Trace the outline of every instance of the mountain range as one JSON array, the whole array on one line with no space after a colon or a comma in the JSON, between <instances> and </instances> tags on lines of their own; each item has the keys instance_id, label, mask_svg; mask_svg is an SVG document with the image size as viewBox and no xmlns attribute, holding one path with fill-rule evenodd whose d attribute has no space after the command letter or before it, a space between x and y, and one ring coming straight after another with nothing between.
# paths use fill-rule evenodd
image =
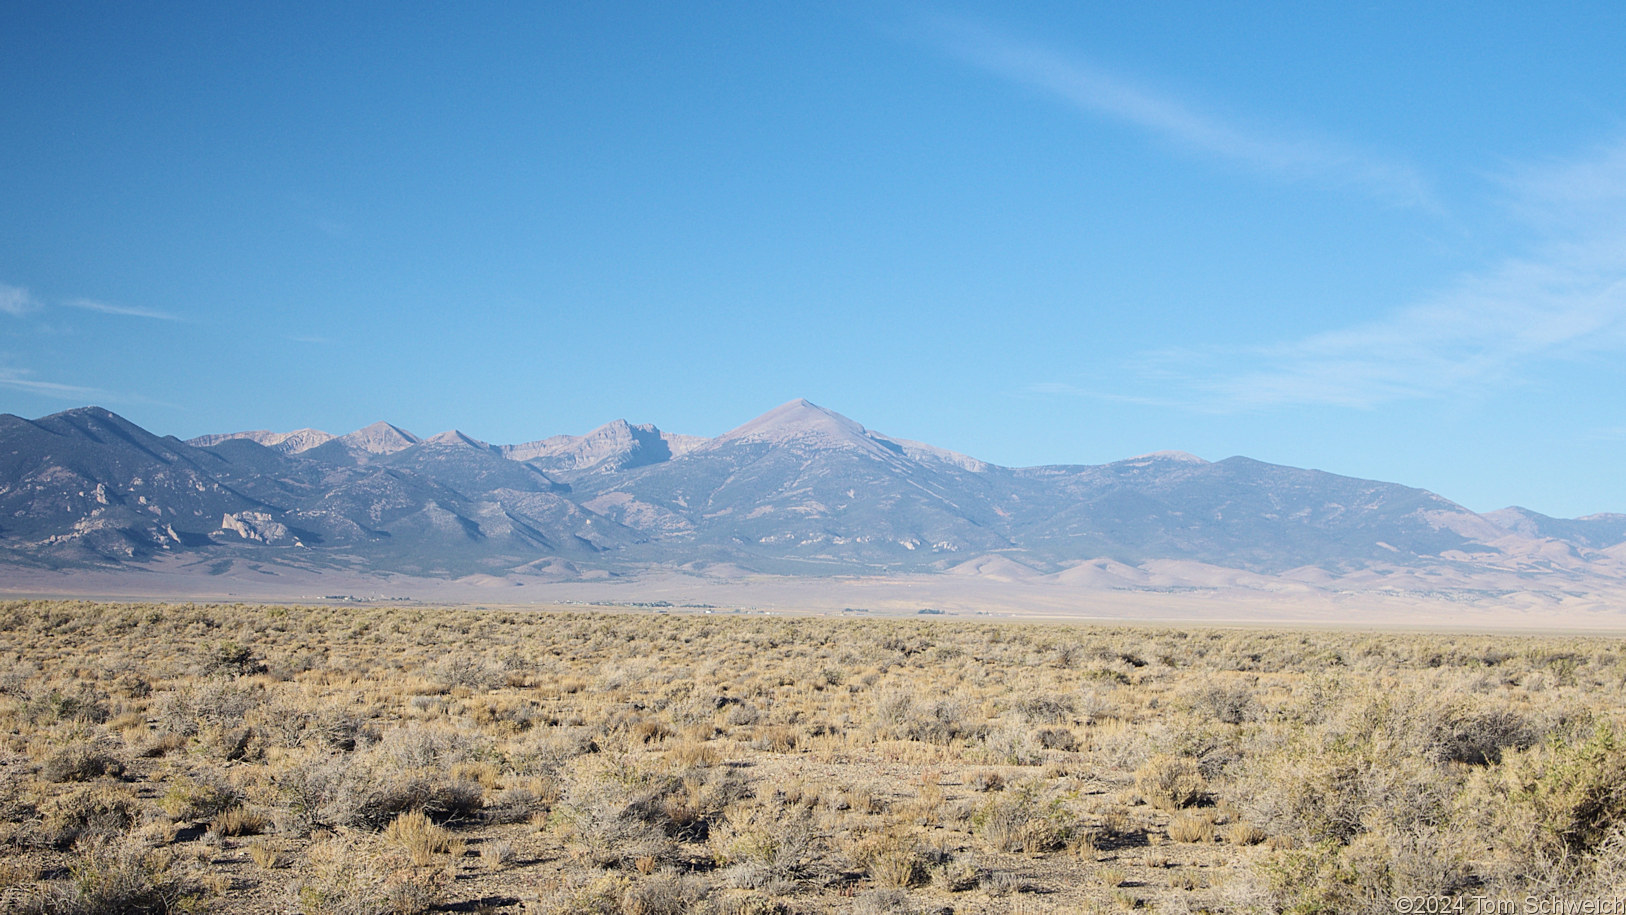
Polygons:
<instances>
[{"instance_id":1,"label":"mountain range","mask_svg":"<svg viewBox=\"0 0 1626 915\"><path fill-rule=\"evenodd\" d=\"M310 571L456 579L474 575L550 581L613 579L661 569L700 574L807 576L971 575L1105 581L1112 587L1144 587L1150 570L1174 564L1320 586L1437 580L1449 588L1582 590L1626 581L1626 514L1556 519L1517 507L1479 514L1426 490L1234 457L1212 462L1174 451L1104 464L1011 468L875 432L838 413L797 399L714 438L680 435L617 420L583 435L557 435L517 445L493 445L452 430L426 439L384 422L339 436L316 430L215 434L184 441L152 433L104 409L86 406L34 420L0 414L0 570L140 570L161 564L206 574L256 564Z\"/></svg>"}]
</instances>

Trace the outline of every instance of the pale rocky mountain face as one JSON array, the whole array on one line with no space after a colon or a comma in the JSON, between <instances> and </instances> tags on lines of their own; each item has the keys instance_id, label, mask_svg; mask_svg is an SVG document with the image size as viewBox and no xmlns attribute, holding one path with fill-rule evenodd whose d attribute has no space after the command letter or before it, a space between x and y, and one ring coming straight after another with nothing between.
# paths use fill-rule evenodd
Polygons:
<instances>
[{"instance_id":1,"label":"pale rocky mountain face","mask_svg":"<svg viewBox=\"0 0 1626 915\"><path fill-rule=\"evenodd\" d=\"M493 446L485 442L470 437L458 430L453 429L436 435L424 440L424 444L488 451L493 450ZM404 448L391 448L388 453L393 453Z\"/></svg>"},{"instance_id":2,"label":"pale rocky mountain face","mask_svg":"<svg viewBox=\"0 0 1626 915\"><path fill-rule=\"evenodd\" d=\"M283 454L295 454L304 452L332 440L335 436L319 430L307 428L285 433L279 433L262 430L223 434L210 434L188 440L187 444L200 447L214 446L230 440L240 439L254 442Z\"/></svg>"},{"instance_id":3,"label":"pale rocky mountain face","mask_svg":"<svg viewBox=\"0 0 1626 915\"><path fill-rule=\"evenodd\" d=\"M1510 507L1486 513L1485 518L1509 531L1525 537L1554 539L1593 549L1602 549L1626 542L1626 514L1596 514L1574 519L1558 519L1518 507Z\"/></svg>"},{"instance_id":4,"label":"pale rocky mountain face","mask_svg":"<svg viewBox=\"0 0 1626 915\"><path fill-rule=\"evenodd\" d=\"M566 472L592 470L608 472L665 461L686 453L706 440L700 437L668 435L652 425L632 425L623 420L616 420L581 436L560 435L520 445L502 446L501 452L511 460L531 462L541 468Z\"/></svg>"},{"instance_id":5,"label":"pale rocky mountain face","mask_svg":"<svg viewBox=\"0 0 1626 915\"><path fill-rule=\"evenodd\" d=\"M491 445L453 430L425 440L383 421L340 437L313 430L212 435L185 442L155 436L102 409L85 407L33 421L0 416L0 562L57 567L144 563L169 555L207 566L221 557L255 556L276 563L438 576L508 573L621 574L649 568L713 564L749 571L819 575L943 571L1006 577L1045 574L1134 582L1148 563L1185 562L1306 580L1444 568L1459 578L1481 568L1543 570L1584 577L1592 565L1626 559L1626 515L1557 520L1515 508L1482 516L1424 490L1235 458L1214 462L1166 451L1101 466L1002 467L927 445L887 437L839 414L798 399L710 440L617 420L583 435L559 435L519 445Z\"/></svg>"}]
</instances>

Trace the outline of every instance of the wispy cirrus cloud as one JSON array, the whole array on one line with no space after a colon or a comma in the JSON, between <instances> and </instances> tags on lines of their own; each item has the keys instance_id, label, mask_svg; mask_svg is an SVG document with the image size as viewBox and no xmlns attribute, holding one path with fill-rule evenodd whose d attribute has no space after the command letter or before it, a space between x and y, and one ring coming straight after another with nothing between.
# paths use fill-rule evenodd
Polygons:
<instances>
[{"instance_id":1,"label":"wispy cirrus cloud","mask_svg":"<svg viewBox=\"0 0 1626 915\"><path fill-rule=\"evenodd\" d=\"M9 366L0 366L0 389L10 389L59 400L86 403L157 406L173 408L175 405L136 394L120 392L96 387L44 380L35 377L31 370Z\"/></svg>"},{"instance_id":2,"label":"wispy cirrus cloud","mask_svg":"<svg viewBox=\"0 0 1626 915\"><path fill-rule=\"evenodd\" d=\"M1626 201L1626 140L1599 148L1589 155L1576 158L1510 167L1504 173L1492 176L1507 192L1506 206L1519 218L1535 228L1560 234L1573 234L1582 228L1606 231L1619 227L1621 210Z\"/></svg>"},{"instance_id":3,"label":"wispy cirrus cloud","mask_svg":"<svg viewBox=\"0 0 1626 915\"><path fill-rule=\"evenodd\" d=\"M69 401L172 406L137 394L124 393L91 386L44 379L37 376L33 369L16 365L13 353L0 353L0 390L11 390L36 396ZM20 318L67 308L107 315L165 321L181 321L180 316L151 309L110 304L86 298L44 301L22 287L0 283L0 312ZM65 332L59 327L54 327L50 321L30 320L29 325L34 333L50 335Z\"/></svg>"},{"instance_id":4,"label":"wispy cirrus cloud","mask_svg":"<svg viewBox=\"0 0 1626 915\"><path fill-rule=\"evenodd\" d=\"M1397 401L1454 396L1522 384L1555 363L1626 356L1626 207L1626 141L1591 156L1511 173L1502 179L1509 206L1538 237L1525 254L1507 257L1484 271L1459 278L1428 298L1396 308L1380 319L1290 340L1246 346L1184 347L1143 353L1123 369L1154 402L1207 411L1224 412L1289 405L1318 405L1369 409ZM1050 383L1029 387L1031 392L1117 398L1084 386Z\"/></svg>"},{"instance_id":5,"label":"wispy cirrus cloud","mask_svg":"<svg viewBox=\"0 0 1626 915\"><path fill-rule=\"evenodd\" d=\"M79 310L111 315L169 321L181 321L180 317L172 313L141 307L119 305L86 298L75 298L57 301L53 304ZM23 287L0 283L0 313L20 317L43 310L46 304Z\"/></svg>"},{"instance_id":6,"label":"wispy cirrus cloud","mask_svg":"<svg viewBox=\"0 0 1626 915\"><path fill-rule=\"evenodd\" d=\"M1386 202L1430 210L1438 209L1428 182L1412 167L1332 140L1244 126L1200 111L1184 101L1135 84L1084 59L1038 43L1017 39L970 20L939 20L932 31L938 44L950 53L991 74L1041 92L1085 114L1119 121L1184 148L1289 180L1317 180L1356 187Z\"/></svg>"},{"instance_id":7,"label":"wispy cirrus cloud","mask_svg":"<svg viewBox=\"0 0 1626 915\"><path fill-rule=\"evenodd\" d=\"M14 368L0 367L0 386L39 395L68 400L107 399L109 393L97 388L46 381L30 378L28 372Z\"/></svg>"},{"instance_id":8,"label":"wispy cirrus cloud","mask_svg":"<svg viewBox=\"0 0 1626 915\"><path fill-rule=\"evenodd\" d=\"M111 315L170 321L180 321L179 317L171 313L145 308L110 304L94 300L80 298L65 301L61 304L77 309Z\"/></svg>"},{"instance_id":9,"label":"wispy cirrus cloud","mask_svg":"<svg viewBox=\"0 0 1626 915\"><path fill-rule=\"evenodd\" d=\"M12 316L19 317L39 309L39 304L25 288L0 283L0 313L4 313Z\"/></svg>"}]
</instances>

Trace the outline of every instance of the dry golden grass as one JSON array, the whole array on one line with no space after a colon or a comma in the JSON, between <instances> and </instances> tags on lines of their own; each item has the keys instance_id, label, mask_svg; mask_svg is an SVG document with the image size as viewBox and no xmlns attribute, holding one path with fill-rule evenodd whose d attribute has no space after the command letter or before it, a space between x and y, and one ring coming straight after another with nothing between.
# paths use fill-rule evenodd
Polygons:
<instances>
[{"instance_id":1,"label":"dry golden grass","mask_svg":"<svg viewBox=\"0 0 1626 915\"><path fill-rule=\"evenodd\" d=\"M404 850L414 865L425 866L435 863L440 855L458 859L464 854L467 844L465 840L456 837L448 830L433 823L422 810L412 810L398 816L381 833L384 842Z\"/></svg>"},{"instance_id":2,"label":"dry golden grass","mask_svg":"<svg viewBox=\"0 0 1626 915\"><path fill-rule=\"evenodd\" d=\"M1208 842L1213 839L1215 831L1212 818L1204 813L1188 812L1173 817L1168 824L1168 836L1176 842L1189 843L1199 843Z\"/></svg>"},{"instance_id":3,"label":"dry golden grass","mask_svg":"<svg viewBox=\"0 0 1626 915\"><path fill-rule=\"evenodd\" d=\"M374 913L435 911L660 913L1014 911L1390 912L1403 894L1508 898L1560 888L1577 897L1626 884L1626 648L1618 639L1110 627L633 613L578 614L457 609L12 602L0 607L0 909L27 912L169 911Z\"/></svg>"}]
</instances>

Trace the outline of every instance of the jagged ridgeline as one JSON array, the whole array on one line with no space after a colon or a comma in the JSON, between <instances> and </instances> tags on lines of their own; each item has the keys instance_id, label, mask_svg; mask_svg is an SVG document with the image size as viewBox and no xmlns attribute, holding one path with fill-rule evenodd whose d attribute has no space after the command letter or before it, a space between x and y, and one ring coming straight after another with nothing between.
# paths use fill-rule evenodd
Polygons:
<instances>
[{"instance_id":1,"label":"jagged ridgeline","mask_svg":"<svg viewBox=\"0 0 1626 915\"><path fill-rule=\"evenodd\" d=\"M102 408L85 407L34 420L0 415L0 562L45 567L148 563L167 556L237 558L247 555L282 564L433 576L520 573L562 578L722 563L757 572L804 575L997 569L1080 576L1122 575L1147 562L1182 559L1276 576L1309 569L1325 575L1433 564L1580 575L1626 557L1626 515L1555 519L1517 508L1481 515L1425 490L1236 458L1211 462L1181 453L1153 454L1105 465L1010 468L875 432L832 411L798 399L715 438L670 434L652 426L615 421L584 435L559 435L517 445L491 445L454 431L425 439L383 422L339 437L312 429L208 435L187 441L157 436Z\"/></svg>"}]
</instances>

